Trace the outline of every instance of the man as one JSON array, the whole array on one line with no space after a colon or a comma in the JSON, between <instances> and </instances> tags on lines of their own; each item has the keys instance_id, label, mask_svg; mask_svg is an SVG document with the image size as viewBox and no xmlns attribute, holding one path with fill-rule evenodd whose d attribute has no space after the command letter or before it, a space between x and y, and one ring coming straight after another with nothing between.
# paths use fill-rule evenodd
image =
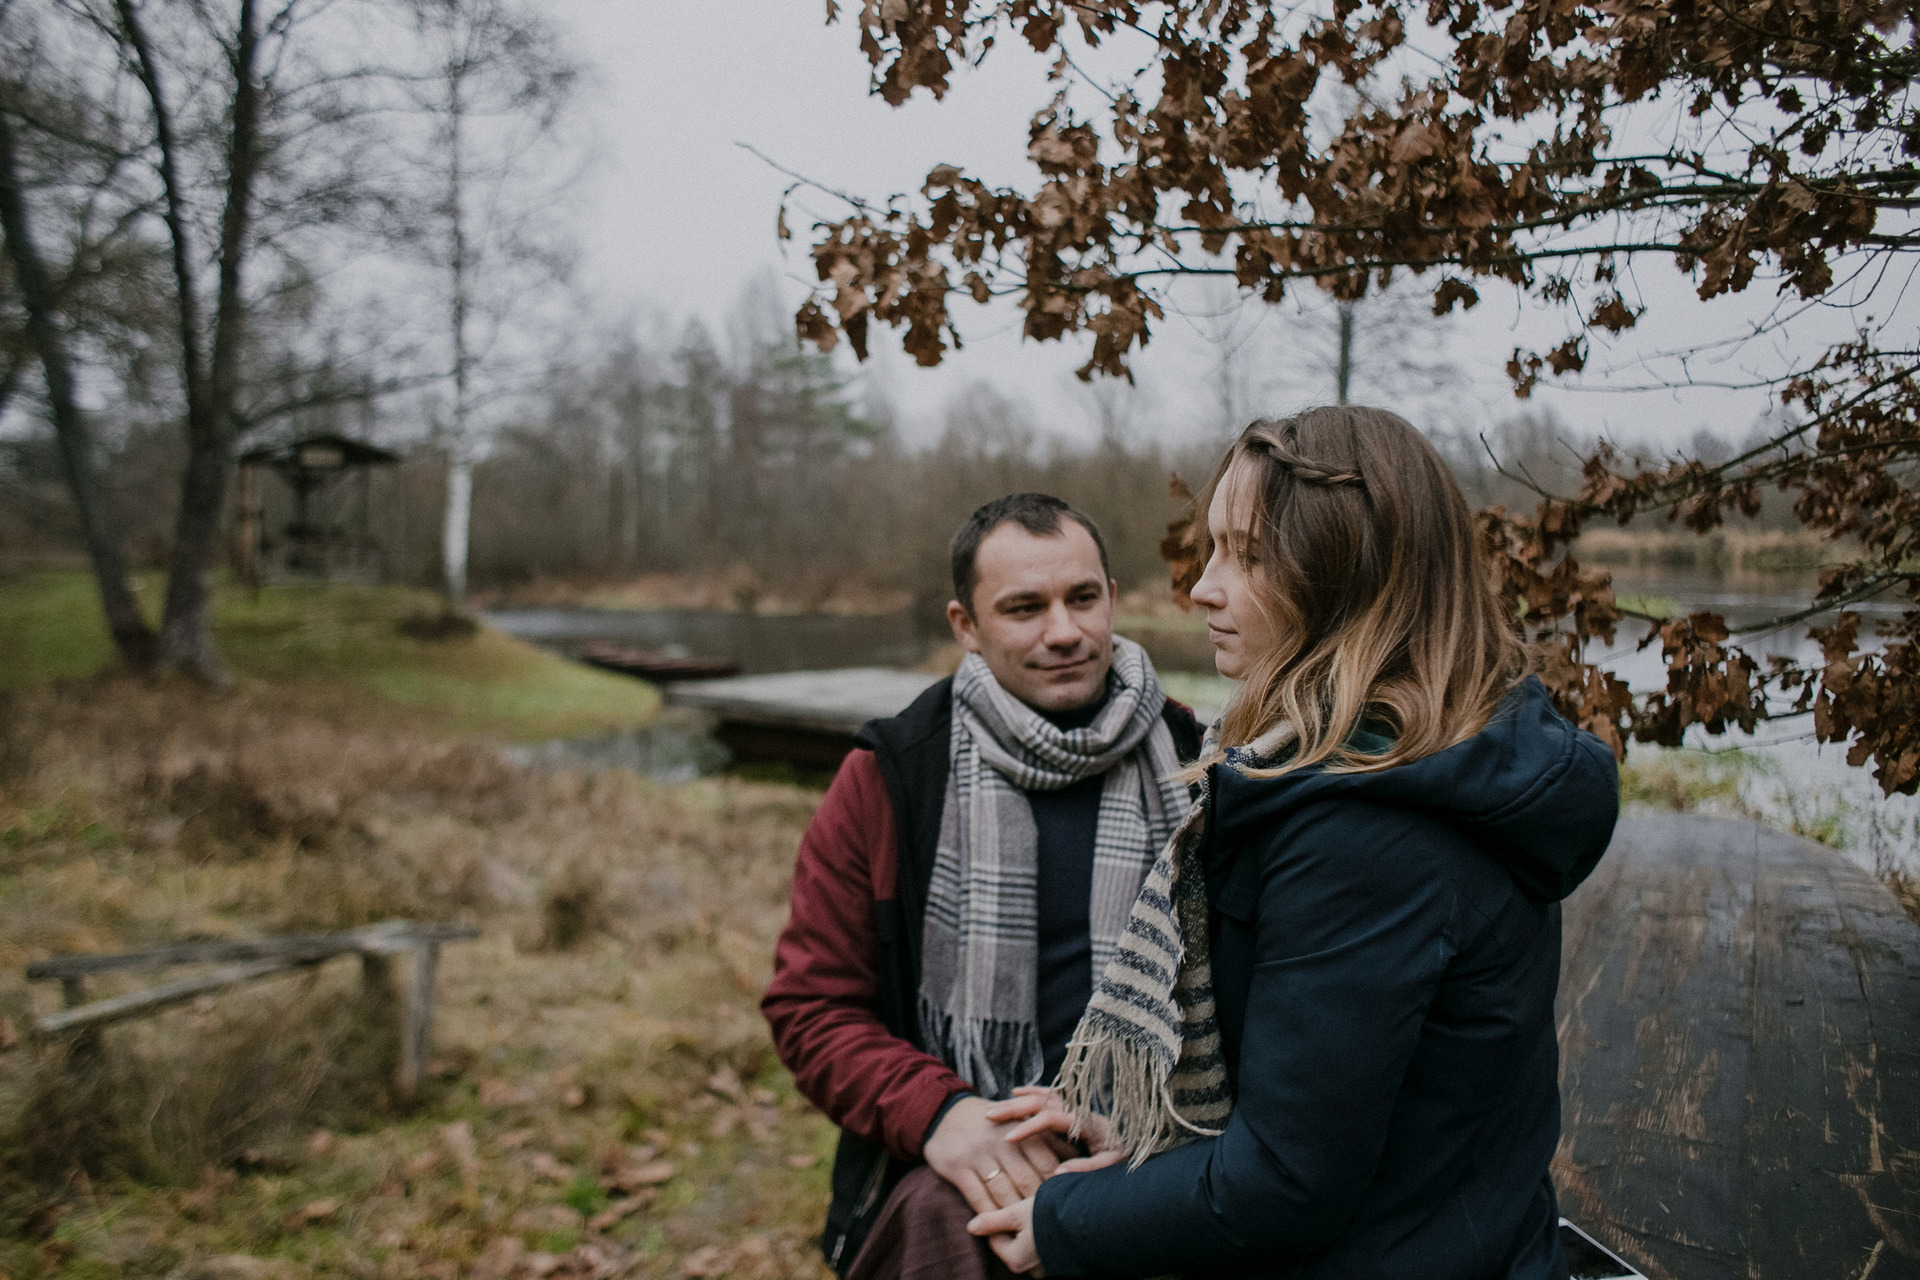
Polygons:
<instances>
[{"instance_id":1,"label":"man","mask_svg":"<svg viewBox=\"0 0 1920 1280\"><path fill-rule=\"evenodd\" d=\"M1053 1080L1099 971L1112 955L1143 877L1189 800L1170 775L1197 754L1200 733L1190 710L1166 699L1140 647L1113 634L1115 590L1101 537L1088 517L1046 494L1015 494L981 506L953 537L950 624L966 655L956 676L933 685L900 715L865 725L803 838L797 860L790 919L777 945L774 979L762 1003L778 1051L803 1093L842 1127L823 1248L833 1268L858 1280L914 1275L1006 1275L986 1247L964 1233L969 1217L1025 1198L1067 1153L1038 1138L1012 1145L986 1111L1015 1087Z\"/></svg>"}]
</instances>

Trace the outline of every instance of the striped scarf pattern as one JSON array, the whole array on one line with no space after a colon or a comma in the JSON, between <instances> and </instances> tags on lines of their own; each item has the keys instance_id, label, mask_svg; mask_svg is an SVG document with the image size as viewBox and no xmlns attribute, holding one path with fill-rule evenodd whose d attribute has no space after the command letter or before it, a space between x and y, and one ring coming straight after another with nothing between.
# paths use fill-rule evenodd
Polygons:
<instances>
[{"instance_id":1,"label":"striped scarf pattern","mask_svg":"<svg viewBox=\"0 0 1920 1280\"><path fill-rule=\"evenodd\" d=\"M1089 916L1094 976L1110 966L1154 853L1174 830L1188 802L1184 786L1170 779L1182 766L1162 714L1166 697L1143 649L1116 636L1107 701L1089 726L1065 731L1002 689L978 655L968 655L954 677L949 776L925 916L919 1014L925 1044L985 1097L1004 1098L1018 1085L1038 1082L1045 1060L1037 1023L1038 946L1037 921L1038 839L1025 791L1058 789L1104 773L1098 810Z\"/></svg>"},{"instance_id":2,"label":"striped scarf pattern","mask_svg":"<svg viewBox=\"0 0 1920 1280\"><path fill-rule=\"evenodd\" d=\"M1163 848L1143 882L1116 953L1097 981L1091 1003L1071 1039L1058 1084L1064 1105L1076 1117L1076 1134L1096 1117L1106 1125L1108 1145L1127 1152L1134 1168L1152 1155L1224 1130L1232 1105L1218 1027L1209 950L1208 902L1201 859L1209 797L1203 792ZM1294 739L1292 727L1282 724L1248 746L1226 752L1228 765L1255 768L1277 757ZM1209 728L1200 759L1213 759L1217 751L1217 727Z\"/></svg>"}]
</instances>

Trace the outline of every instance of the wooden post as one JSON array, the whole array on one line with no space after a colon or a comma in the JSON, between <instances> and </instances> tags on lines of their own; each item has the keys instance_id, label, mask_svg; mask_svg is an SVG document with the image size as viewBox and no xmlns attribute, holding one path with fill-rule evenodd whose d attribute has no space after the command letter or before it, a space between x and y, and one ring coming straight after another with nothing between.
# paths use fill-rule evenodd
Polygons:
<instances>
[{"instance_id":1,"label":"wooden post","mask_svg":"<svg viewBox=\"0 0 1920 1280\"><path fill-rule=\"evenodd\" d=\"M399 1053L396 1068L396 1089L401 1102L410 1102L417 1098L430 1060L434 993L437 970L438 943L428 939L420 939L403 960L405 983L399 1011Z\"/></svg>"},{"instance_id":2,"label":"wooden post","mask_svg":"<svg viewBox=\"0 0 1920 1280\"><path fill-rule=\"evenodd\" d=\"M396 1101L407 1105L418 1098L431 1055L433 1006L440 938L404 922L392 922L377 935L368 937L361 951L367 1004L365 1013L367 1026L390 1051L380 1065L391 1070Z\"/></svg>"},{"instance_id":3,"label":"wooden post","mask_svg":"<svg viewBox=\"0 0 1920 1280\"><path fill-rule=\"evenodd\" d=\"M97 1025L83 1025L66 1032L63 1068L81 1096L92 1096L88 1090L100 1083L98 1071L103 1055L103 1029ZM70 1010L78 1008L86 1002L85 979L82 974L66 974L60 978L63 1007Z\"/></svg>"}]
</instances>

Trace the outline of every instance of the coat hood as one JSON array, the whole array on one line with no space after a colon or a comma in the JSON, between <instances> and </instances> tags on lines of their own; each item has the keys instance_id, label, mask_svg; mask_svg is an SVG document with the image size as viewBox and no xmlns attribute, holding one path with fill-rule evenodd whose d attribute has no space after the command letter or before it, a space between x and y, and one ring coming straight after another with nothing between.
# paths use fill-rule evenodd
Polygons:
<instances>
[{"instance_id":1,"label":"coat hood","mask_svg":"<svg viewBox=\"0 0 1920 1280\"><path fill-rule=\"evenodd\" d=\"M1417 761L1379 772L1336 774L1310 769L1276 778L1250 778L1227 765L1213 769L1215 836L1228 837L1250 828L1268 827L1305 805L1335 799L1382 805L1423 813L1455 829L1502 864L1532 899L1556 902L1571 893L1594 868L1611 839L1619 804L1617 765L1611 752L1598 738L1574 726L1556 712L1542 683L1530 675L1509 695L1487 727L1471 739Z\"/></svg>"}]
</instances>

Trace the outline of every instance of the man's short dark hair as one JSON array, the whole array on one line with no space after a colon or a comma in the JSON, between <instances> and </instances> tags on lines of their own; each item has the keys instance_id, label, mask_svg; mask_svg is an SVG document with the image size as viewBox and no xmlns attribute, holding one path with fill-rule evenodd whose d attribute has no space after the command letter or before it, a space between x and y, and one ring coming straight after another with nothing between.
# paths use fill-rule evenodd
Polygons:
<instances>
[{"instance_id":1,"label":"man's short dark hair","mask_svg":"<svg viewBox=\"0 0 1920 1280\"><path fill-rule=\"evenodd\" d=\"M972 595L976 585L975 560L982 541L1002 524L1013 522L1034 536L1057 536L1061 531L1061 517L1070 518L1086 530L1098 548L1104 579L1112 580L1107 549L1100 532L1091 518L1062 500L1047 494L1030 492L1007 495L982 505L957 529L950 544L950 561L955 597L971 615L973 611Z\"/></svg>"}]
</instances>

